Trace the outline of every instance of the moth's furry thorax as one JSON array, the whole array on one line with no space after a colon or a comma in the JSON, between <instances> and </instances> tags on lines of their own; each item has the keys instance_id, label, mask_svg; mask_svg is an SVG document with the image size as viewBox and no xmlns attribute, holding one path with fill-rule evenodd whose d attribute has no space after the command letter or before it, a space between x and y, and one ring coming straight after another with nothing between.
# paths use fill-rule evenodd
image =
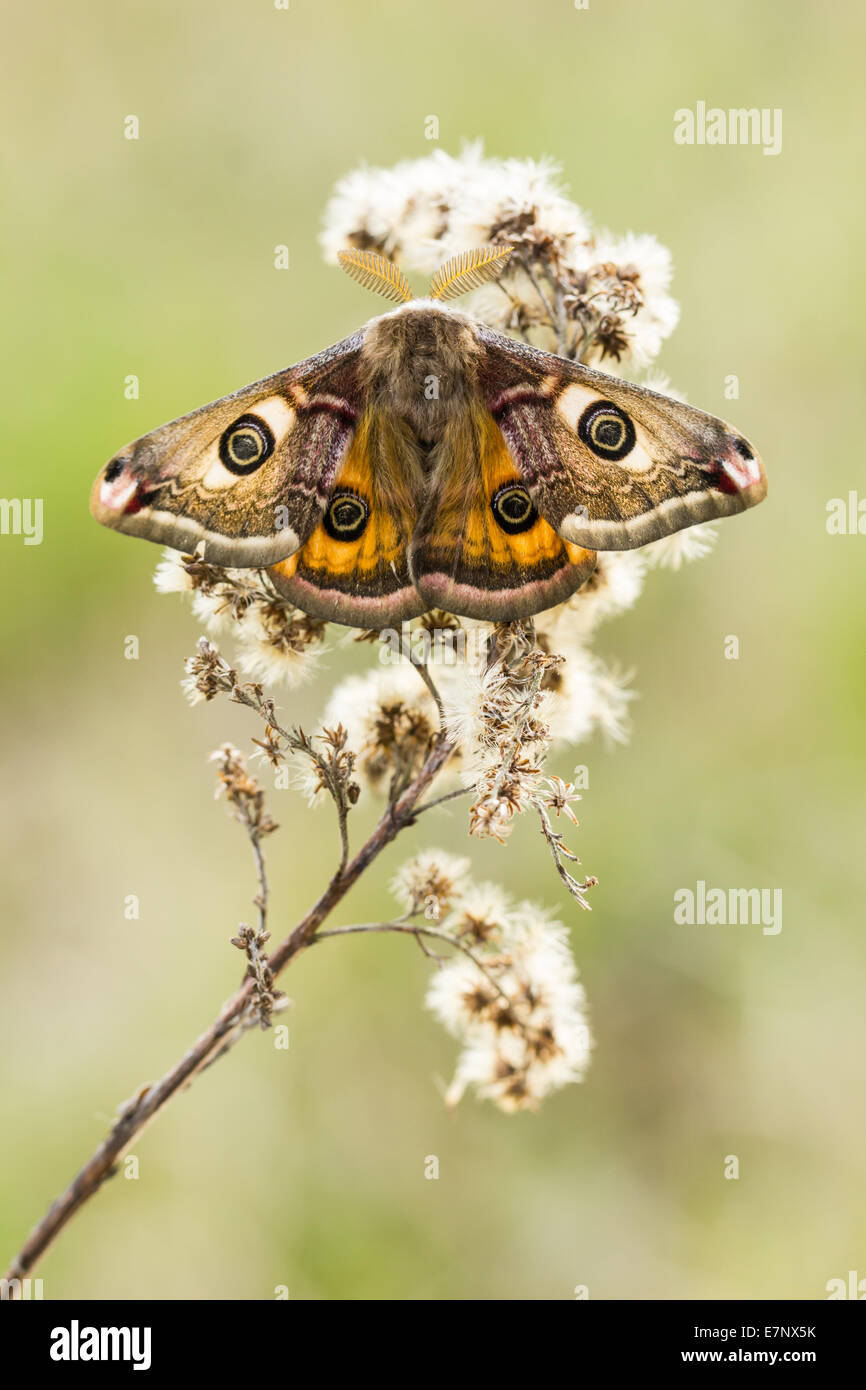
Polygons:
<instances>
[{"instance_id":1,"label":"moth's furry thorax","mask_svg":"<svg viewBox=\"0 0 866 1390\"><path fill-rule=\"evenodd\" d=\"M483 352L471 319L457 311L430 300L415 300L368 323L361 352L361 373L370 392L402 417L422 440L438 440L449 418L466 405L474 392L478 360Z\"/></svg>"}]
</instances>

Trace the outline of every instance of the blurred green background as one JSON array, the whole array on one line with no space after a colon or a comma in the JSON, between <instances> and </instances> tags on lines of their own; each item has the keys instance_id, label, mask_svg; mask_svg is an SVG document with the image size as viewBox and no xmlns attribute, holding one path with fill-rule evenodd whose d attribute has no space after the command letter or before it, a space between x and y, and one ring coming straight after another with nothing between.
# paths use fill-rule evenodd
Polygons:
<instances>
[{"instance_id":1,"label":"blurred green background","mask_svg":"<svg viewBox=\"0 0 866 1390\"><path fill-rule=\"evenodd\" d=\"M44 544L0 537L3 593L3 1013L0 1238L3 1263L105 1132L116 1104L171 1065L237 985L239 958L228 942L254 891L245 838L213 797L208 752L227 737L247 748L252 719L225 705L187 709L177 684L199 631L185 605L151 587L157 549L102 531L88 518L87 495L97 468L128 438L320 349L376 311L368 296L321 262L315 236L333 181L363 160L379 165L430 152L423 119L437 113L443 149L481 135L490 154L557 157L575 198L602 226L651 231L673 249L682 323L658 362L694 403L733 419L762 449L772 484L767 504L722 528L715 554L678 574L654 573L634 612L601 630L601 653L637 671L633 743L612 753L598 743L557 761L590 765L578 844L585 870L600 877L590 916L570 907L531 826L472 850L479 874L556 907L571 926L598 1044L587 1082L514 1119L469 1098L450 1116L440 1100L456 1046L421 1008L429 966L408 940L356 938L317 947L288 972L290 1052L257 1033L195 1084L138 1143L139 1181L114 1180L77 1219L39 1269L47 1296L269 1298L281 1283L297 1298L563 1299L584 1283L593 1298L824 1297L827 1279L866 1272L863 1083L864 537L827 535L825 503L864 485L861 432L864 225L858 149L864 24L860 7L622 0L577 11L569 0L425 5L292 0L289 12L236 0L140 4L92 2L6 11L3 489L4 496L45 497ZM327 810L311 816L292 791L270 798L283 830L270 842L275 934L298 918L330 873L334 846ZM783 108L783 151L675 146L672 112L695 103ZM674 926L672 894L696 881L783 889L784 928ZM388 914L387 878L415 844L467 845L460 811L405 837L344 903L339 922ZM285 718L311 722L338 673L374 659L364 648L335 653L316 686L282 700ZM291 271L273 270L275 244L290 245ZM725 635L740 637L740 661L723 659ZM123 918L128 893L140 895L141 920ZM127 374L140 376L140 400L123 399ZM139 142L122 138L128 113L141 121ZM126 635L140 637L140 660L123 659ZM722 396L729 373L741 379L738 403ZM724 1180L727 1154L740 1157L740 1180ZM439 1156L440 1180L424 1180L427 1154Z\"/></svg>"}]
</instances>

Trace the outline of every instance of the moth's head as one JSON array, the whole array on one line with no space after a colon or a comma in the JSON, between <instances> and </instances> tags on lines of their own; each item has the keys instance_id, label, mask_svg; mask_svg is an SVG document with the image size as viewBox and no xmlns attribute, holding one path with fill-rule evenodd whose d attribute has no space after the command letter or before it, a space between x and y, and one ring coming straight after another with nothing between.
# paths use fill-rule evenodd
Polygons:
<instances>
[{"instance_id":1,"label":"moth's head","mask_svg":"<svg viewBox=\"0 0 866 1390\"><path fill-rule=\"evenodd\" d=\"M371 398L377 398L406 422L420 439L435 440L455 409L464 407L472 396L481 349L474 321L451 305L431 298L413 299L373 319L365 326L358 373Z\"/></svg>"}]
</instances>

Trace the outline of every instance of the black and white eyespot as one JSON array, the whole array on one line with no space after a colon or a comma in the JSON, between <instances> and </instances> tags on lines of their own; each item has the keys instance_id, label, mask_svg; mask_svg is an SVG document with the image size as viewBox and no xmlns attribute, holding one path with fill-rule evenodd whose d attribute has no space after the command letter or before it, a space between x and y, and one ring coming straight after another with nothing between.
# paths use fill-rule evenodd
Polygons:
<instances>
[{"instance_id":1,"label":"black and white eyespot","mask_svg":"<svg viewBox=\"0 0 866 1390\"><path fill-rule=\"evenodd\" d=\"M265 420L253 414L247 414L238 418L223 434L219 443L219 456L224 467L234 474L242 476L255 472L274 451L274 435Z\"/></svg>"},{"instance_id":2,"label":"black and white eyespot","mask_svg":"<svg viewBox=\"0 0 866 1390\"><path fill-rule=\"evenodd\" d=\"M618 406L603 400L599 400L590 404L580 417L577 427L578 437L599 457L606 460L617 461L627 456L633 450L636 440L635 426L629 416Z\"/></svg>"},{"instance_id":3,"label":"black and white eyespot","mask_svg":"<svg viewBox=\"0 0 866 1390\"><path fill-rule=\"evenodd\" d=\"M370 511L369 504L355 493L343 492L333 495L325 514L323 524L328 535L335 540L350 542L358 540L364 532L368 523Z\"/></svg>"},{"instance_id":4,"label":"black and white eyespot","mask_svg":"<svg viewBox=\"0 0 866 1390\"><path fill-rule=\"evenodd\" d=\"M500 528L508 534L519 534L531 528L538 519L538 513L527 491L522 487L512 484L505 484L494 493L491 500L491 509Z\"/></svg>"}]
</instances>

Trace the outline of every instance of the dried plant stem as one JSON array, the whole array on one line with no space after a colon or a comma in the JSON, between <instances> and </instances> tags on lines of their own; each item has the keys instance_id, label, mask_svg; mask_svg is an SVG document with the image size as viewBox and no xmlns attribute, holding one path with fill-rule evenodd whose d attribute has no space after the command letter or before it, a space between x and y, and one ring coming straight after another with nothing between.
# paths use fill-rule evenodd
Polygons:
<instances>
[{"instance_id":1,"label":"dried plant stem","mask_svg":"<svg viewBox=\"0 0 866 1390\"><path fill-rule=\"evenodd\" d=\"M576 879L568 870L562 860L567 859L575 864L580 862L578 856L568 849L561 834L553 830L546 807L537 799L533 799L533 804L539 816L542 832L549 848L558 874L568 890L584 910L591 911L591 906L586 896L588 890L597 885L598 880L593 876L589 876L582 882Z\"/></svg>"},{"instance_id":2,"label":"dried plant stem","mask_svg":"<svg viewBox=\"0 0 866 1390\"><path fill-rule=\"evenodd\" d=\"M85 1203L91 1199L115 1172L124 1153L173 1098L186 1088L201 1071L230 1049L259 1018L255 980L247 979L222 1008L216 1019L183 1056L160 1080L143 1088L123 1106L112 1129L32 1232L6 1272L6 1280L22 1279L33 1271L38 1261ZM271 954L267 963L275 979L290 961L318 939L318 929L364 871L401 831L414 821L419 801L451 754L452 746L445 734L439 734L418 774L382 817L370 836L351 861L340 866L317 902Z\"/></svg>"},{"instance_id":3,"label":"dried plant stem","mask_svg":"<svg viewBox=\"0 0 866 1390\"><path fill-rule=\"evenodd\" d=\"M545 673L545 667L539 663L527 682L526 694L523 703L522 714L515 721L515 730L509 742L502 752L500 768L493 783L490 793L491 797L497 797L510 773L514 759L520 752L528 722L532 716L533 709L541 688Z\"/></svg>"},{"instance_id":4,"label":"dried plant stem","mask_svg":"<svg viewBox=\"0 0 866 1390\"><path fill-rule=\"evenodd\" d=\"M313 760L334 803L337 815L341 849L339 872L344 870L348 862L350 851L348 831L349 804L344 787L326 758L317 752L310 740L300 731L285 729L276 717L273 701L264 697L260 687L254 684L242 685L237 683L235 674L220 655L212 648L215 659L232 680L231 697L233 702L251 709L263 719L266 727L266 734L277 735L284 740L287 749L302 753ZM272 745L258 743L269 756L274 750ZM206 639L202 639L199 650L211 648Z\"/></svg>"},{"instance_id":5,"label":"dried plant stem","mask_svg":"<svg viewBox=\"0 0 866 1390\"><path fill-rule=\"evenodd\" d=\"M460 951L468 957L493 988L506 1002L510 1003L508 996L484 964L468 945L458 937L441 929L400 920L396 921L367 924L358 924L317 932L316 937L317 941L333 937L366 933L386 933L390 932L413 935L423 947L422 937L427 937L440 941Z\"/></svg>"},{"instance_id":6,"label":"dried plant stem","mask_svg":"<svg viewBox=\"0 0 866 1390\"><path fill-rule=\"evenodd\" d=\"M564 314L561 303L561 294L557 290L558 300L556 310L551 303L544 289L531 264L526 262L524 269L548 317L549 324L556 334L558 351L561 355L565 355L567 348L567 343Z\"/></svg>"},{"instance_id":7,"label":"dried plant stem","mask_svg":"<svg viewBox=\"0 0 866 1390\"><path fill-rule=\"evenodd\" d=\"M416 809L416 815L420 815L441 805L457 798L469 795L474 788L467 786L465 787L460 787L424 803Z\"/></svg>"},{"instance_id":8,"label":"dried plant stem","mask_svg":"<svg viewBox=\"0 0 866 1390\"><path fill-rule=\"evenodd\" d=\"M433 698L436 704L441 726L445 725L444 711L441 696L432 678L427 664L410 656L411 663L417 672Z\"/></svg>"}]
</instances>

